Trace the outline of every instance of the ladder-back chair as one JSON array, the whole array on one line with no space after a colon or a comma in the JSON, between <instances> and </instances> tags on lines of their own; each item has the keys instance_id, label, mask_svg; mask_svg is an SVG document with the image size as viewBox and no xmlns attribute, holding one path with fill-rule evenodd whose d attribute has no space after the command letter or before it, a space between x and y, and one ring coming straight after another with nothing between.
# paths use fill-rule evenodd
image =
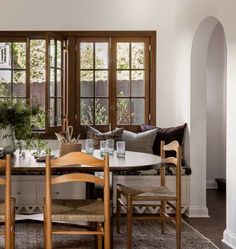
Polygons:
<instances>
[{"instance_id":1,"label":"ladder-back chair","mask_svg":"<svg viewBox=\"0 0 236 249\"><path fill-rule=\"evenodd\" d=\"M125 208L127 212L127 248L130 249L132 248L132 219L147 219L152 220L156 219L161 220L161 230L164 234L164 226L166 220L175 220L176 224L176 248L179 249L181 248L181 160L182 150L177 140L165 145L163 140L161 143L161 153L162 163L160 173L160 184L152 186L126 186L119 184L117 186L116 213L117 232L120 233L120 227L121 205ZM174 192L169 189L166 185L165 176L165 168L167 164L172 164L176 166L176 191ZM151 215L143 214L145 215L139 215L133 214L133 208L136 206L145 206L150 207L159 206L160 210L159 214ZM165 157L165 151L175 151L176 157ZM166 209L169 205L174 212L174 213L170 215L166 213Z\"/></svg>"},{"instance_id":2,"label":"ladder-back chair","mask_svg":"<svg viewBox=\"0 0 236 249\"><path fill-rule=\"evenodd\" d=\"M5 238L5 249L12 249L14 248L15 236L15 201L11 196L11 162L10 164L11 157L10 155L6 155L6 159L1 159L0 162L0 169L5 171L5 178L1 177L0 180L0 185L5 186L5 195L3 199L1 197L0 204L0 223L4 225L4 229L0 231L0 234L4 236Z\"/></svg>"},{"instance_id":3,"label":"ladder-back chair","mask_svg":"<svg viewBox=\"0 0 236 249\"><path fill-rule=\"evenodd\" d=\"M46 158L46 180L44 212L45 245L46 249L52 249L52 235L70 234L77 235L97 235L98 248L102 248L102 239L104 236L104 249L110 249L110 197L109 174L109 158L106 154L102 160L82 152L71 152L57 159L52 160L48 155ZM100 185L103 187L103 199L94 200L96 199L76 200L52 200L52 185L64 183L67 182L79 182L92 183ZM77 228L73 230L59 230L53 229L52 222L60 222L60 221L69 223L78 222L95 222L97 225L94 230L83 230ZM89 166L89 172L83 173L67 173L57 176L52 176L51 171L57 168L65 168L74 165L82 166L84 165ZM104 172L104 177L100 178L90 173L94 169Z\"/></svg>"}]
</instances>

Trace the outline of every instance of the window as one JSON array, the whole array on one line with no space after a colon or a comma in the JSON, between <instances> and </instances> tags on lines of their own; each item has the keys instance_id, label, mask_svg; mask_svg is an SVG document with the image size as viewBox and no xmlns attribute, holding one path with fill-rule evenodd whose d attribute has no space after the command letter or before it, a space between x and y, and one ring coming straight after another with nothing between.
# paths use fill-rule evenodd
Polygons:
<instances>
[{"instance_id":1,"label":"window","mask_svg":"<svg viewBox=\"0 0 236 249\"><path fill-rule=\"evenodd\" d=\"M148 90L149 84L149 73L148 69L149 59L148 43L144 41L146 40L136 38L138 39L120 39L115 41L115 67L114 69L115 73L115 77L114 82L116 82L116 124L124 126L125 125L139 125L147 121L145 118L146 112L148 112L148 103L149 102L145 103L145 99L149 99L149 94Z\"/></svg>"},{"instance_id":2,"label":"window","mask_svg":"<svg viewBox=\"0 0 236 249\"><path fill-rule=\"evenodd\" d=\"M76 119L77 130L83 130L84 125L93 125L103 131L120 126L130 130L138 130L141 123L150 123L152 114L155 119L154 109L151 100L156 93L150 91L153 87L153 80L155 76L151 76L150 69L150 63L153 67L153 58L151 58L150 42L150 38L141 36L127 37L123 34L124 37L115 37L78 37L76 40L76 77L77 81L76 86L76 111L77 121Z\"/></svg>"},{"instance_id":3,"label":"window","mask_svg":"<svg viewBox=\"0 0 236 249\"><path fill-rule=\"evenodd\" d=\"M90 41L85 39L85 41L81 40L78 41L79 52L77 56L78 56L78 68L77 72L78 82L77 88L79 88L80 95L79 107L79 119L81 125L108 125L109 119L109 113L108 115L109 107L109 66L108 62L109 50L109 44L107 40L101 41L96 41L96 39Z\"/></svg>"},{"instance_id":4,"label":"window","mask_svg":"<svg viewBox=\"0 0 236 249\"><path fill-rule=\"evenodd\" d=\"M24 102L26 102L26 41L22 40L23 41L19 41L9 42L2 42L1 45L5 53L4 58L4 62L0 68L0 99L9 98L20 99ZM6 54L7 50L9 52ZM5 59L8 58L8 62L7 59Z\"/></svg>"},{"instance_id":5,"label":"window","mask_svg":"<svg viewBox=\"0 0 236 249\"><path fill-rule=\"evenodd\" d=\"M61 126L62 118L62 105L62 100L63 72L63 43L62 41L55 38L50 38L49 45L49 77L50 81L49 88L49 108L50 126L53 127Z\"/></svg>"},{"instance_id":6,"label":"window","mask_svg":"<svg viewBox=\"0 0 236 249\"><path fill-rule=\"evenodd\" d=\"M131 32L126 31L120 32L111 31L103 32L89 32L83 31L79 32L29 32L25 31L13 32L0 32L0 99L10 98L22 101L27 104L40 106L40 112L34 129L49 137L54 137L54 132L62 130L62 124L72 125L77 133L83 132L86 124L92 125L103 131L120 126L133 131L139 131L141 122L155 125L155 106L156 102L155 91L155 82L156 34L152 31Z\"/></svg>"},{"instance_id":7,"label":"window","mask_svg":"<svg viewBox=\"0 0 236 249\"><path fill-rule=\"evenodd\" d=\"M62 42L53 38L50 39L50 45L48 45L45 36L40 37L42 38L35 38L31 37L23 38L3 38L4 41L0 41L0 53L1 59L5 59L4 63L0 64L0 100L8 98L26 103L32 106L38 105L40 109L38 116L32 120L35 130L43 132L50 132L51 127L58 127L59 130L61 126L62 106L62 80L63 76L62 49ZM50 77L50 91L47 90L48 88L46 77ZM50 51L50 64L49 61L49 55L46 51ZM46 99L48 95L50 99Z\"/></svg>"}]
</instances>

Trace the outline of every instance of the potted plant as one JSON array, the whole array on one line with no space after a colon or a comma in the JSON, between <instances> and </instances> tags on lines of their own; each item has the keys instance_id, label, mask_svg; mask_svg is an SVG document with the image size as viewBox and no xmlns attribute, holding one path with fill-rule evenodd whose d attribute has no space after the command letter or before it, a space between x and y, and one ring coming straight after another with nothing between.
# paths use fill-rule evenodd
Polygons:
<instances>
[{"instance_id":1,"label":"potted plant","mask_svg":"<svg viewBox=\"0 0 236 249\"><path fill-rule=\"evenodd\" d=\"M32 117L37 115L39 112L38 106L32 107L26 104L22 101L18 101L10 99L5 99L7 100L0 101L0 147L3 147L4 151L4 154L8 153L12 153L16 150L15 138L17 141L29 141L31 138L33 125L31 121ZM21 147L21 143L18 142L18 147Z\"/></svg>"}]
</instances>

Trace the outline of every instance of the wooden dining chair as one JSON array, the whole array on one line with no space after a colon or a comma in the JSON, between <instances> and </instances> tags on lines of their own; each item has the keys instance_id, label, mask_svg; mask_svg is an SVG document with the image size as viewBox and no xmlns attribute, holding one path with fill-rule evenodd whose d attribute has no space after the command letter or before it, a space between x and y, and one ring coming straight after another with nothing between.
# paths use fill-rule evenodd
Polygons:
<instances>
[{"instance_id":1,"label":"wooden dining chair","mask_svg":"<svg viewBox=\"0 0 236 249\"><path fill-rule=\"evenodd\" d=\"M0 185L6 186L5 187L5 194L4 198L0 200L0 223L4 225L4 229L0 231L0 234L4 236L5 238L5 249L12 249L14 248L15 236L15 199L11 198L11 162L10 164L11 157L10 155L6 155L6 159L1 159L0 162L0 170L4 170L5 172L5 178L1 177L0 180Z\"/></svg>"},{"instance_id":2,"label":"wooden dining chair","mask_svg":"<svg viewBox=\"0 0 236 249\"><path fill-rule=\"evenodd\" d=\"M97 235L97 240L98 248L102 249L102 238L104 238L104 249L110 249L110 197L109 174L109 158L106 154L103 159L98 159L92 156L82 152L71 152L57 159L52 160L48 155L46 158L46 178L44 212L44 222L45 244L46 249L52 249L52 235L70 234L77 235ZM103 187L103 198L97 200L93 199L79 200L56 200L52 199L52 185L64 183L66 182L78 182L93 183ZM96 223L96 228L92 230L80 229L77 227L73 230L68 229L62 230L53 229L53 222L65 222L70 223L77 222L92 222ZM84 165L89 166L89 172L81 173L75 173L65 174L53 177L51 171L59 168L62 169L74 165L82 166ZM104 177L100 178L91 174L91 170L98 170L104 172ZM78 167L78 172L80 171Z\"/></svg>"},{"instance_id":3,"label":"wooden dining chair","mask_svg":"<svg viewBox=\"0 0 236 249\"><path fill-rule=\"evenodd\" d=\"M176 248L179 249L181 248L181 160L182 150L177 141L173 141L166 145L165 145L163 140L161 143L161 155L162 161L160 173L160 184L152 186L126 186L119 184L117 186L116 213L117 232L120 233L120 227L121 205L125 208L127 212L127 248L130 249L132 248L132 219L147 219L152 220L156 219L161 221L161 230L164 234L165 222L167 220L174 220L176 223ZM174 192L169 189L166 185L165 176L165 168L167 164L172 164L176 166L176 191ZM133 207L145 206L150 207L159 206L160 210L159 214L151 215L138 215L133 213ZM176 152L176 157L165 157L166 151L172 151ZM174 213L169 215L166 212L168 206L175 211Z\"/></svg>"}]
</instances>

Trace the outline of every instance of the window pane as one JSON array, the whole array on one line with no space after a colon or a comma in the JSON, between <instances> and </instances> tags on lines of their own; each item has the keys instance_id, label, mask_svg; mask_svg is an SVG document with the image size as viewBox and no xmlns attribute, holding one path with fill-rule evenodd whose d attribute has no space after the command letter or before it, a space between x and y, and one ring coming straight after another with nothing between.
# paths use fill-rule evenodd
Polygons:
<instances>
[{"instance_id":1,"label":"window pane","mask_svg":"<svg viewBox=\"0 0 236 249\"><path fill-rule=\"evenodd\" d=\"M25 97L26 95L26 72L24 71L13 71L13 96L20 97Z\"/></svg>"},{"instance_id":2,"label":"window pane","mask_svg":"<svg viewBox=\"0 0 236 249\"><path fill-rule=\"evenodd\" d=\"M60 40L57 40L57 67L60 68L62 67L62 44Z\"/></svg>"},{"instance_id":3,"label":"window pane","mask_svg":"<svg viewBox=\"0 0 236 249\"><path fill-rule=\"evenodd\" d=\"M50 59L50 65L51 67L55 67L55 43L54 39L51 39L50 42L50 57L49 55Z\"/></svg>"},{"instance_id":4,"label":"window pane","mask_svg":"<svg viewBox=\"0 0 236 249\"><path fill-rule=\"evenodd\" d=\"M33 82L45 82L45 69L39 68L31 68L30 73L30 81Z\"/></svg>"},{"instance_id":5,"label":"window pane","mask_svg":"<svg viewBox=\"0 0 236 249\"><path fill-rule=\"evenodd\" d=\"M131 53L132 69L144 69L144 43L131 43Z\"/></svg>"},{"instance_id":6,"label":"window pane","mask_svg":"<svg viewBox=\"0 0 236 249\"><path fill-rule=\"evenodd\" d=\"M46 50L45 45L45 40L31 40L30 43L30 75L31 81L38 82L45 81L45 54Z\"/></svg>"},{"instance_id":7,"label":"window pane","mask_svg":"<svg viewBox=\"0 0 236 249\"><path fill-rule=\"evenodd\" d=\"M93 61L94 61L93 57L94 51L93 47L93 43L81 43L80 46L80 68L83 69L92 69L93 67Z\"/></svg>"},{"instance_id":8,"label":"window pane","mask_svg":"<svg viewBox=\"0 0 236 249\"><path fill-rule=\"evenodd\" d=\"M26 104L26 99L24 98L13 98L13 102Z\"/></svg>"},{"instance_id":9,"label":"window pane","mask_svg":"<svg viewBox=\"0 0 236 249\"><path fill-rule=\"evenodd\" d=\"M45 107L41 106L39 106L39 113L35 116L33 116L31 120L31 124L32 124L34 129L37 130L45 130L45 119L46 121ZM32 104L33 100L31 103L31 105L33 105L35 104Z\"/></svg>"},{"instance_id":10,"label":"window pane","mask_svg":"<svg viewBox=\"0 0 236 249\"><path fill-rule=\"evenodd\" d=\"M30 102L31 106L39 106L39 113L35 116L32 118L31 123L36 130L45 130L45 122L46 118L45 109L45 72L46 60L45 62L46 45L45 40L41 39L32 39L34 40L30 40Z\"/></svg>"},{"instance_id":11,"label":"window pane","mask_svg":"<svg viewBox=\"0 0 236 249\"><path fill-rule=\"evenodd\" d=\"M106 99L96 99L95 102L95 124L98 125L104 125L108 124L108 100Z\"/></svg>"},{"instance_id":12,"label":"window pane","mask_svg":"<svg viewBox=\"0 0 236 249\"><path fill-rule=\"evenodd\" d=\"M80 84L81 85L80 92L81 90L80 96L83 97L92 97L94 96L93 91L93 71L81 71L80 80L81 81Z\"/></svg>"},{"instance_id":13,"label":"window pane","mask_svg":"<svg viewBox=\"0 0 236 249\"><path fill-rule=\"evenodd\" d=\"M108 71L96 71L95 74L95 93L96 97L107 97L108 95Z\"/></svg>"},{"instance_id":14,"label":"window pane","mask_svg":"<svg viewBox=\"0 0 236 249\"><path fill-rule=\"evenodd\" d=\"M11 43L6 42L2 42L1 44L0 42L0 68L10 68L11 66Z\"/></svg>"},{"instance_id":15,"label":"window pane","mask_svg":"<svg viewBox=\"0 0 236 249\"><path fill-rule=\"evenodd\" d=\"M120 125L129 125L130 123L130 104L129 99L121 98L120 97L117 101L117 124Z\"/></svg>"},{"instance_id":16,"label":"window pane","mask_svg":"<svg viewBox=\"0 0 236 249\"><path fill-rule=\"evenodd\" d=\"M50 102L50 110L49 115L50 121L50 125L53 126L55 125L55 99L52 99L51 97Z\"/></svg>"},{"instance_id":17,"label":"window pane","mask_svg":"<svg viewBox=\"0 0 236 249\"><path fill-rule=\"evenodd\" d=\"M62 105L61 107L62 103L61 99L58 99L57 97L57 115L56 119L57 121L57 125L61 125L61 121L62 111L62 107L61 109Z\"/></svg>"},{"instance_id":18,"label":"window pane","mask_svg":"<svg viewBox=\"0 0 236 249\"><path fill-rule=\"evenodd\" d=\"M26 43L18 42L14 42L13 45L13 68L16 69L25 69L26 67Z\"/></svg>"},{"instance_id":19,"label":"window pane","mask_svg":"<svg viewBox=\"0 0 236 249\"><path fill-rule=\"evenodd\" d=\"M84 125L92 124L94 123L93 120L94 107L93 106L93 99L81 99L80 106L80 114L81 124Z\"/></svg>"},{"instance_id":20,"label":"window pane","mask_svg":"<svg viewBox=\"0 0 236 249\"><path fill-rule=\"evenodd\" d=\"M144 123L144 99L132 99L131 102L131 124L134 125L139 125L143 123Z\"/></svg>"},{"instance_id":21,"label":"window pane","mask_svg":"<svg viewBox=\"0 0 236 249\"><path fill-rule=\"evenodd\" d=\"M61 97L61 93L62 83L62 78L61 71L59 68L57 71L57 96Z\"/></svg>"},{"instance_id":22,"label":"window pane","mask_svg":"<svg viewBox=\"0 0 236 249\"><path fill-rule=\"evenodd\" d=\"M98 69L107 69L108 67L108 43L95 43L95 68Z\"/></svg>"},{"instance_id":23,"label":"window pane","mask_svg":"<svg viewBox=\"0 0 236 249\"><path fill-rule=\"evenodd\" d=\"M9 70L0 70L0 95L1 97L10 96L11 94L11 71Z\"/></svg>"},{"instance_id":24,"label":"window pane","mask_svg":"<svg viewBox=\"0 0 236 249\"><path fill-rule=\"evenodd\" d=\"M55 70L54 69L50 69L50 96L53 97L55 96Z\"/></svg>"},{"instance_id":25,"label":"window pane","mask_svg":"<svg viewBox=\"0 0 236 249\"><path fill-rule=\"evenodd\" d=\"M45 108L45 84L44 82L42 83L35 82L31 84L31 105L37 104L38 105Z\"/></svg>"},{"instance_id":26,"label":"window pane","mask_svg":"<svg viewBox=\"0 0 236 249\"><path fill-rule=\"evenodd\" d=\"M131 74L131 96L134 97L144 97L144 71L132 71Z\"/></svg>"},{"instance_id":27,"label":"window pane","mask_svg":"<svg viewBox=\"0 0 236 249\"><path fill-rule=\"evenodd\" d=\"M129 71L117 71L117 96L120 97L129 97L130 95L130 75Z\"/></svg>"},{"instance_id":28,"label":"window pane","mask_svg":"<svg viewBox=\"0 0 236 249\"><path fill-rule=\"evenodd\" d=\"M117 69L128 69L130 68L129 53L129 43L117 43Z\"/></svg>"}]
</instances>

